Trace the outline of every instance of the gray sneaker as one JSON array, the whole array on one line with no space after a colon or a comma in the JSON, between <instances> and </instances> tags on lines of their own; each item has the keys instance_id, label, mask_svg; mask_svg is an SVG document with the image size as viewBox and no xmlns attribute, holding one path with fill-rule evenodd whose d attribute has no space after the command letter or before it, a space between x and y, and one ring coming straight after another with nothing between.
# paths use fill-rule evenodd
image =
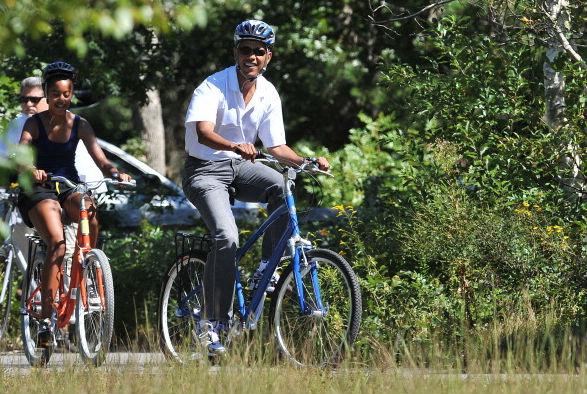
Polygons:
<instances>
[{"instance_id":1,"label":"gray sneaker","mask_svg":"<svg viewBox=\"0 0 587 394\"><path fill-rule=\"evenodd\" d=\"M226 353L226 349L221 342L218 334L222 328L222 326L219 322L207 321L200 321L201 332L199 335L200 340L203 346L207 348L209 356L215 356L222 355Z\"/></svg>"}]
</instances>

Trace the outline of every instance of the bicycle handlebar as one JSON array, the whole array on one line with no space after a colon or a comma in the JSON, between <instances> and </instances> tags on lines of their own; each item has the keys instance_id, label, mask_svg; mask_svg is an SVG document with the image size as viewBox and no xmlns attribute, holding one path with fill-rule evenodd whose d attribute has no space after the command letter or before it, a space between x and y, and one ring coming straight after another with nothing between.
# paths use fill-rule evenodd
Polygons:
<instances>
[{"instance_id":1,"label":"bicycle handlebar","mask_svg":"<svg viewBox=\"0 0 587 394\"><path fill-rule=\"evenodd\" d=\"M80 184L85 184L88 190L94 190L101 186L101 185L105 183L114 185L119 186L136 187L136 180L132 180L128 182L124 181L120 181L110 178L104 178L98 181L85 182L81 182L77 184L66 178L62 176L49 175L49 180L55 182L62 182L68 186L72 188L77 188Z\"/></svg>"},{"instance_id":2,"label":"bicycle handlebar","mask_svg":"<svg viewBox=\"0 0 587 394\"><path fill-rule=\"evenodd\" d=\"M256 160L273 164L277 164L285 168L295 170L296 172L300 172L305 171L313 173L318 173L332 177L334 177L330 172L324 171L319 169L317 163L317 159L313 158L309 160L305 160L300 166L294 163L286 164L279 160L275 157L267 153L262 152L258 151L257 153Z\"/></svg>"},{"instance_id":3,"label":"bicycle handlebar","mask_svg":"<svg viewBox=\"0 0 587 394\"><path fill-rule=\"evenodd\" d=\"M18 196L20 189L18 188L7 188L3 190L0 190L0 201L16 200Z\"/></svg>"}]
</instances>

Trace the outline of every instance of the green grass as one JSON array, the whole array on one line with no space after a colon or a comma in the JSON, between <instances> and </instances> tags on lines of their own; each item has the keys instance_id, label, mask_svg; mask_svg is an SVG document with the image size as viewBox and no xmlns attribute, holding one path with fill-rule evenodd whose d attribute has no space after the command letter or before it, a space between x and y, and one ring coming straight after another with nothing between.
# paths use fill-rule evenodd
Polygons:
<instances>
[{"instance_id":1,"label":"green grass","mask_svg":"<svg viewBox=\"0 0 587 394\"><path fill-rule=\"evenodd\" d=\"M0 367L0 393L205 393L320 393L571 393L584 392L587 387L587 370L584 362L586 353L580 341L571 335L540 334L521 330L508 336L497 328L488 335L472 335L465 341L436 341L428 343L403 341L387 344L370 343L371 350L367 355L356 351L338 368L295 368L277 356L273 340L259 333L239 340L219 366L212 366L207 360L193 361L182 365L169 361L142 364L132 363L121 365L113 361L98 368L85 367L79 362L58 367L54 361L49 368L12 368ZM138 349L129 348L123 350L134 351Z\"/></svg>"},{"instance_id":2,"label":"green grass","mask_svg":"<svg viewBox=\"0 0 587 394\"><path fill-rule=\"evenodd\" d=\"M164 364L142 367L130 365L121 367L107 366L96 369L87 369L78 365L67 367L63 370L41 369L19 372L0 372L0 391L7 393L168 393L320 393L526 393L572 393L583 392L587 384L587 374L478 374L442 373L402 368L325 370L317 369L296 369L285 366L261 366L245 367L234 365L212 368L204 362L179 366L171 363Z\"/></svg>"}]
</instances>

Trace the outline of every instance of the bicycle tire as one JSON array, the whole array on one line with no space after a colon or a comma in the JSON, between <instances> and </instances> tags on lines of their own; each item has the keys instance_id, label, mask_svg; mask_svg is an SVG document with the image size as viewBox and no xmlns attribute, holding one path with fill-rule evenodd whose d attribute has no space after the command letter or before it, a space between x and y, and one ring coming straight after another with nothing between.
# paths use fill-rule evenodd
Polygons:
<instances>
[{"instance_id":1,"label":"bicycle tire","mask_svg":"<svg viewBox=\"0 0 587 394\"><path fill-rule=\"evenodd\" d=\"M53 351L53 346L42 348L37 347L39 320L33 315L40 315L41 311L41 296L40 291L37 291L29 305L26 301L40 285L42 276L42 268L44 264L45 257L43 253L37 253L33 259L33 262L28 264L22 287L23 291L21 298L21 333L24 352L28 361L31 366L43 366L48 363Z\"/></svg>"},{"instance_id":2,"label":"bicycle tire","mask_svg":"<svg viewBox=\"0 0 587 394\"><path fill-rule=\"evenodd\" d=\"M7 261L5 257L0 257L0 295L4 292L5 296L4 301L0 303L0 340L1 340L8 326L8 322L10 318L11 306L13 294L12 293L12 281L11 272L6 272L7 265ZM6 288L4 289L4 284L6 280Z\"/></svg>"},{"instance_id":3,"label":"bicycle tire","mask_svg":"<svg viewBox=\"0 0 587 394\"><path fill-rule=\"evenodd\" d=\"M200 314L203 307L203 275L205 264L206 254L202 253L179 257L168 269L165 275L159 298L158 316L160 337L160 348L167 357L176 361L181 362L195 356L200 359L200 344L198 339Z\"/></svg>"},{"instance_id":4,"label":"bicycle tire","mask_svg":"<svg viewBox=\"0 0 587 394\"><path fill-rule=\"evenodd\" d=\"M324 316L301 314L293 270L293 264L289 264L284 271L276 287L270 307L270 320L280 354L298 366L337 366L351 348L358 335L361 320L362 302L358 279L347 261L341 256L329 250L323 249L314 249L306 252L308 265L302 268L302 284L306 302L312 310L318 310L311 280L311 267L317 266L321 297L324 307L327 311Z\"/></svg>"},{"instance_id":5,"label":"bicycle tire","mask_svg":"<svg viewBox=\"0 0 587 394\"><path fill-rule=\"evenodd\" d=\"M84 362L98 366L105 361L112 337L114 322L114 290L112 274L109 262L104 252L98 249L92 249L85 257L85 267L82 273L83 278L80 285L85 287L86 306L82 298L80 289L78 288L75 313L76 321L75 327L78 350ZM102 280L103 300L99 295L99 290L97 286L99 276Z\"/></svg>"}]
</instances>

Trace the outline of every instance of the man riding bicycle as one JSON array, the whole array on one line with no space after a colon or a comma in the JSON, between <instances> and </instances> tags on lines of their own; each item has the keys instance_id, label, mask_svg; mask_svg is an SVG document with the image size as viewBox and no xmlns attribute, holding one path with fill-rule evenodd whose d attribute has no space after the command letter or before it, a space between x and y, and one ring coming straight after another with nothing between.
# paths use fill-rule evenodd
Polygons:
<instances>
[{"instance_id":1,"label":"man riding bicycle","mask_svg":"<svg viewBox=\"0 0 587 394\"><path fill-rule=\"evenodd\" d=\"M98 144L92 127L86 120L68 111L73 95L73 86L76 74L75 69L65 62L57 61L46 66L43 72L43 88L49 108L31 117L25 122L20 140L20 144L32 144L36 152L36 161L32 173L35 184L30 192L20 192L18 206L25 224L35 228L47 246L47 254L43 269L41 284L42 318L38 333L38 346L48 346L52 343L51 322L50 318L59 283L60 268L65 252L65 245L62 218L62 209L70 220L79 221L79 205L81 194L63 184L48 182L48 173L65 177L76 183L80 181L75 165L75 153L79 140L83 142L91 156L105 176L111 176L124 181L131 180L128 175L121 173L109 162ZM98 229L95 204L88 199L87 204L90 215L90 228L91 246L95 247Z\"/></svg>"},{"instance_id":2,"label":"man riding bicycle","mask_svg":"<svg viewBox=\"0 0 587 394\"><path fill-rule=\"evenodd\" d=\"M262 76L271 60L275 36L274 30L266 22L255 20L245 20L236 27L234 35L234 52L235 65L211 75L194 90L187 112L185 123L185 147L187 155L183 180L183 188L190 201L196 206L212 236L212 247L207 259L204 274L204 314L202 339L211 355L221 354L226 351L219 339L218 332L229 319L233 301L235 274L235 256L238 245L238 230L230 206L229 187L236 190L236 198L242 201L268 203L269 214L283 203L283 177L275 170L255 161L257 151L254 145L258 137L269 153L284 162L300 165L305 161L286 144L280 97L273 85ZM262 247L262 261L259 267L259 272L263 270L274 246L287 224L286 215L265 234ZM320 169L327 171L330 163L323 157L316 159Z\"/></svg>"}]
</instances>

